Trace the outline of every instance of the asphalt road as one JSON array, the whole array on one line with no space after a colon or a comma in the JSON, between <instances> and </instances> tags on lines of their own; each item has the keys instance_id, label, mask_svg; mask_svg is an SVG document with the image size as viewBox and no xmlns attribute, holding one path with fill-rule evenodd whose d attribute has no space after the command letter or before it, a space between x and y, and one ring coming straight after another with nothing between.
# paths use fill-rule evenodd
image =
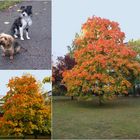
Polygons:
<instances>
[{"instance_id":1,"label":"asphalt road","mask_svg":"<svg viewBox=\"0 0 140 140\"><path fill-rule=\"evenodd\" d=\"M32 19L33 23L31 27L29 29L29 35L31 39L27 41L26 36L24 41L19 40L21 39L15 39L21 44L22 48L20 53L14 56L14 60L10 61L9 57L2 57L1 54L2 51L0 49L0 68L1 70L6 69L13 69L17 70L24 69L51 69L51 2L50 0L46 1L24 1L5 10L4 11L0 11L0 33L4 32L5 33L9 33L11 26L15 19L19 16L19 12L17 11L21 6L32 5L33 7L33 15Z\"/></svg>"}]
</instances>

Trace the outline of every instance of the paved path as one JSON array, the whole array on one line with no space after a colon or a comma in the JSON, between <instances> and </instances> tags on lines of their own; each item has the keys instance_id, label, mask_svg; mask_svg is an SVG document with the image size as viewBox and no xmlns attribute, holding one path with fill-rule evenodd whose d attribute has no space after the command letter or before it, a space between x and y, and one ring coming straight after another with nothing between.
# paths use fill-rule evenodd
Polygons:
<instances>
[{"instance_id":1,"label":"paved path","mask_svg":"<svg viewBox=\"0 0 140 140\"><path fill-rule=\"evenodd\" d=\"M29 30L29 35L31 38L30 40L26 40L22 41L18 39L17 40L27 51L23 49L20 54L19 54L15 56L13 61L11 62L8 57L2 57L1 54L1 49L0 52L0 69L51 69L51 1L24 1L4 11L0 11L0 32L8 33L13 22L15 18L17 18L19 14L17 11L21 6L25 5L32 5L33 7L33 18L32 16L33 23Z\"/></svg>"}]
</instances>

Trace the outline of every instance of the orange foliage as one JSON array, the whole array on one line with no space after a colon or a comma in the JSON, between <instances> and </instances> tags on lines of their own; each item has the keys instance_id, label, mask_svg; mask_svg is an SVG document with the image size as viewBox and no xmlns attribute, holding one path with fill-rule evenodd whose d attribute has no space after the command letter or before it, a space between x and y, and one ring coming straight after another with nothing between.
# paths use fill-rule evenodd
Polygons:
<instances>
[{"instance_id":1,"label":"orange foliage","mask_svg":"<svg viewBox=\"0 0 140 140\"><path fill-rule=\"evenodd\" d=\"M107 95L108 97L120 93L127 93L128 89L132 87L131 78L132 75L136 77L140 74L140 65L135 59L137 53L123 43L125 35L120 29L117 22L114 22L107 19L103 19L99 17L93 17L88 19L86 23L82 26L80 35L74 39L74 44L75 46L74 57L77 63L72 70L68 70L63 73L63 81L66 85L68 90L68 95L75 95L77 96L93 94L106 96Z\"/></svg>"},{"instance_id":2,"label":"orange foliage","mask_svg":"<svg viewBox=\"0 0 140 140\"><path fill-rule=\"evenodd\" d=\"M51 131L50 127L51 123L51 105L49 104L46 105L45 102L44 98L43 98L39 83L36 80L32 75L24 75L21 77L16 77L9 80L8 87L10 89L7 94L4 98L5 100L5 104L3 105L4 115L1 119L0 123L1 133L4 135L12 135L23 136L29 134L41 133L45 132L50 133Z\"/></svg>"}]
</instances>

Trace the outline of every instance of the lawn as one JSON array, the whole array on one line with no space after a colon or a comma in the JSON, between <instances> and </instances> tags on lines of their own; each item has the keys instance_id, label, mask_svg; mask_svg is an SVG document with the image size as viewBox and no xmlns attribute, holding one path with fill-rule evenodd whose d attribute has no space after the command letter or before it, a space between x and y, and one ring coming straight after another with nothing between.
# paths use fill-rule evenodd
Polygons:
<instances>
[{"instance_id":1,"label":"lawn","mask_svg":"<svg viewBox=\"0 0 140 140\"><path fill-rule=\"evenodd\" d=\"M0 10L3 10L13 5L22 1L23 0L2 0L4 1L0 1Z\"/></svg>"},{"instance_id":2,"label":"lawn","mask_svg":"<svg viewBox=\"0 0 140 140\"><path fill-rule=\"evenodd\" d=\"M93 101L84 101L70 100L70 98L60 97L54 97L53 100L53 133L52 137L55 139L88 139L103 139L101 138L112 139L114 138L119 139L123 138L130 139L140 139L140 97L121 97L113 101L106 102L103 106L99 106L97 101L99 101L97 99L93 99Z\"/></svg>"}]
</instances>

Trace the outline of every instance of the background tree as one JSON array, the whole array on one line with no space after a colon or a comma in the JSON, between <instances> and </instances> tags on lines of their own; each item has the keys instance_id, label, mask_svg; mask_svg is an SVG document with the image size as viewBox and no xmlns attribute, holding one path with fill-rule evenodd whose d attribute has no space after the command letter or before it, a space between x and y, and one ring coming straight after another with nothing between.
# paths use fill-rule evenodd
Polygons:
<instances>
[{"instance_id":1,"label":"background tree","mask_svg":"<svg viewBox=\"0 0 140 140\"><path fill-rule=\"evenodd\" d=\"M123 42L125 36L123 32L119 29L118 23L97 17L93 17L88 19L86 23L82 26L80 35L75 38L74 43L74 58L77 64L70 70L65 71L63 74L64 79L63 80L68 90L68 95L73 96L83 97L87 96L92 98L93 94L99 96L99 102L101 103L103 98L111 99L117 94L127 94L128 89L131 88L132 84L131 82L133 77L137 77L140 72L140 67L139 63L135 60L137 53L130 48L126 46Z\"/></svg>"},{"instance_id":2,"label":"background tree","mask_svg":"<svg viewBox=\"0 0 140 140\"><path fill-rule=\"evenodd\" d=\"M136 60L140 63L140 40L139 39L137 40L132 40L134 39L130 40L127 44L129 46L135 51L137 52ZM132 82L134 86L133 85L133 90L132 91L134 92L132 92L135 97L137 95L135 94L140 94L140 76L136 76L138 77L133 77L132 80Z\"/></svg>"},{"instance_id":3,"label":"background tree","mask_svg":"<svg viewBox=\"0 0 140 140\"><path fill-rule=\"evenodd\" d=\"M20 77L16 77L9 80L8 86L9 90L4 98L5 102L3 106L4 114L0 121L0 125L1 133L4 135L9 135L24 136L30 134L37 136L38 134L42 134L47 132L49 135L51 132L51 128L50 124L51 120L51 106L49 105L45 105L45 101L42 95L41 86L40 88L40 83L36 81L36 79L31 75L27 74Z\"/></svg>"},{"instance_id":4,"label":"background tree","mask_svg":"<svg viewBox=\"0 0 140 140\"><path fill-rule=\"evenodd\" d=\"M53 90L53 95L63 95L65 94L67 90L65 86L65 85L62 84L62 78L63 80L62 74L65 70L69 70L72 69L75 64L75 60L71 57L72 56L68 54L63 57L58 57L57 61L56 66L53 66L52 69L52 74L53 80L52 78Z\"/></svg>"},{"instance_id":5,"label":"background tree","mask_svg":"<svg viewBox=\"0 0 140 140\"><path fill-rule=\"evenodd\" d=\"M51 104L51 95L50 97L48 91L45 91L43 94L44 99L45 97L46 104L52 105ZM52 82L52 78L50 77L45 77L42 81L43 84L51 83Z\"/></svg>"},{"instance_id":6,"label":"background tree","mask_svg":"<svg viewBox=\"0 0 140 140\"><path fill-rule=\"evenodd\" d=\"M140 39L136 40L131 39L133 40L131 40L126 44L133 49L133 50L137 52L136 60L140 62Z\"/></svg>"},{"instance_id":7,"label":"background tree","mask_svg":"<svg viewBox=\"0 0 140 140\"><path fill-rule=\"evenodd\" d=\"M50 83L52 81L51 78L52 77L45 77L42 82L45 84L46 83Z\"/></svg>"}]
</instances>

